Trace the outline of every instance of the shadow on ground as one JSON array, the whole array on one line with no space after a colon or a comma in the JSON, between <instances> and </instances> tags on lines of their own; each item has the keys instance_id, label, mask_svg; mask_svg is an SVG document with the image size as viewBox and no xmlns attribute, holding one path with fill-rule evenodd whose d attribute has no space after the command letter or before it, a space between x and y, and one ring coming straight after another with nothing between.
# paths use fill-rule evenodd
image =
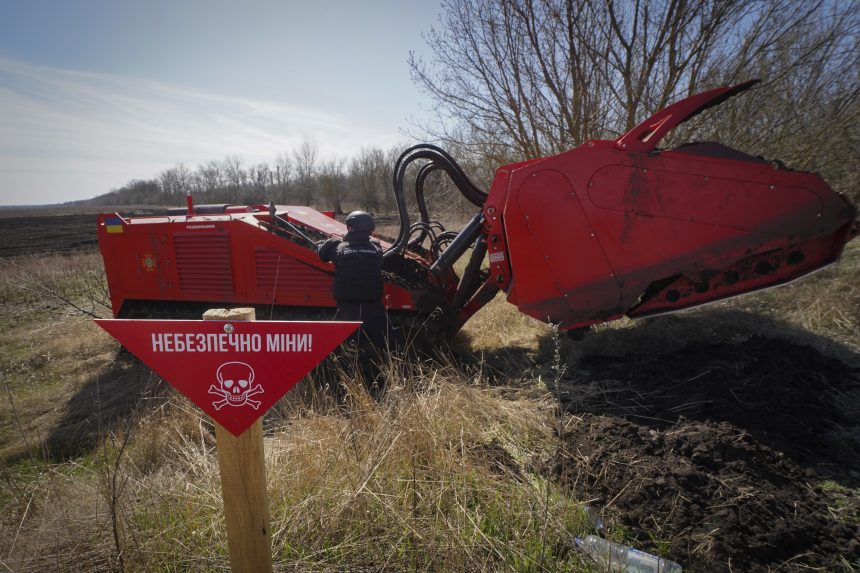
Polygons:
<instances>
[{"instance_id":1,"label":"shadow on ground","mask_svg":"<svg viewBox=\"0 0 860 573\"><path fill-rule=\"evenodd\" d=\"M149 368L122 349L109 368L93 376L82 385L77 393L68 400L64 413L47 438L45 444L49 457L57 461L77 457L91 451L107 436L129 430L142 401L146 399L159 399L165 390L164 384Z\"/></svg>"}]
</instances>

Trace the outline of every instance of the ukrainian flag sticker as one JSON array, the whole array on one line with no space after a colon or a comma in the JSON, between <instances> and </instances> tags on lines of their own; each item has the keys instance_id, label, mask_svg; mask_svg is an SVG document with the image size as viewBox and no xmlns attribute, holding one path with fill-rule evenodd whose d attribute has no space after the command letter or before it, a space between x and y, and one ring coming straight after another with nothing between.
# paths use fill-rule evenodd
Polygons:
<instances>
[{"instance_id":1,"label":"ukrainian flag sticker","mask_svg":"<svg viewBox=\"0 0 860 573\"><path fill-rule=\"evenodd\" d=\"M104 219L105 224L107 233L123 233L123 227L122 220L117 217L112 217Z\"/></svg>"}]
</instances>

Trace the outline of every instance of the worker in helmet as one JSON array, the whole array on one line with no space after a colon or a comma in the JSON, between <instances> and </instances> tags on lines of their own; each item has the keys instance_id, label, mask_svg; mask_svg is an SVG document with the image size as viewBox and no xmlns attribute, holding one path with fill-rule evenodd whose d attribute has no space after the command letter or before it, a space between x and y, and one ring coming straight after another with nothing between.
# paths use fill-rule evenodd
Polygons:
<instances>
[{"instance_id":1,"label":"worker in helmet","mask_svg":"<svg viewBox=\"0 0 860 573\"><path fill-rule=\"evenodd\" d=\"M371 215L363 211L354 211L346 217L347 233L343 239L331 238L319 245L317 251L321 260L335 263L335 277L332 289L332 294L338 305L337 319L348 321L362 321L362 326L358 333L358 340L360 344L366 340L376 347L384 347L386 343L387 319L382 301L383 283L381 274L382 264L382 249L379 243L371 238L371 234L375 229L375 222Z\"/></svg>"}]
</instances>

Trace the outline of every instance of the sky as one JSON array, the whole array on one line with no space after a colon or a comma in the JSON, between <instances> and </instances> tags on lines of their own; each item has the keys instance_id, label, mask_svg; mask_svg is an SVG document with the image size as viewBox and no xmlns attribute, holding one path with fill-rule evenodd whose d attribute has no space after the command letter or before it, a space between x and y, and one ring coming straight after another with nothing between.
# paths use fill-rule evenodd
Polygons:
<instances>
[{"instance_id":1,"label":"sky","mask_svg":"<svg viewBox=\"0 0 860 573\"><path fill-rule=\"evenodd\" d=\"M387 147L409 141L406 131L430 117L431 100L412 83L407 60L410 52L427 55L422 34L437 22L441 10L438 0L146 0L0 0L0 205L43 205L90 198L120 187L134 179L151 179L180 162L190 167L238 154L246 165L273 161L279 153L290 153L305 141L315 142L321 158L348 157L365 147Z\"/></svg>"}]
</instances>

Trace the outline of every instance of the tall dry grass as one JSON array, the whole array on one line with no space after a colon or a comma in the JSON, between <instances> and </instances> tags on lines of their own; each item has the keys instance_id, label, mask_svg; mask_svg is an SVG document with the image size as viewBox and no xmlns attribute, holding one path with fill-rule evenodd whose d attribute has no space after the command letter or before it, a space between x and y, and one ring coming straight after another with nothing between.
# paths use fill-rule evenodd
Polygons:
<instances>
[{"instance_id":1,"label":"tall dry grass","mask_svg":"<svg viewBox=\"0 0 860 573\"><path fill-rule=\"evenodd\" d=\"M266 458L275 560L279 570L467 570L568 571L579 564L570 540L586 526L582 507L541 476L556 447L556 408L549 402L522 398L484 387L479 381L462 379L456 370L427 365L405 372L395 363L386 375L391 386L382 398L375 398L360 384L345 378L342 398L335 403L307 388L305 399L284 403L266 421ZM8 480L34 488L27 494L4 498L4 506L15 514L5 531L17 533L1 545L12 570L66 570L65 554L87 557L95 571L122 568L129 571L222 570L227 563L216 453L211 425L182 398L173 395L144 410L119 431L106 436L99 448L77 461L60 464L34 463L3 469ZM57 520L57 507L71 487L82 497L80 507L66 506L73 519ZM87 532L85 539L74 540L62 523L75 524L74 530Z\"/></svg>"},{"instance_id":2,"label":"tall dry grass","mask_svg":"<svg viewBox=\"0 0 860 573\"><path fill-rule=\"evenodd\" d=\"M266 455L275 560L279 570L477 570L562 571L578 564L570 540L586 526L581 505L544 478L546 465L558 447L558 409L536 380L498 388L489 384L479 361L467 367L440 359L417 361L393 355L378 367L387 391L367 391L354 356L344 354L312 374L272 410L265 419ZM136 366L126 358L117 361L118 347L91 324L87 315L103 286L87 282L100 269L98 260L84 254L79 258L17 260L9 266L2 292L2 319L9 327L0 342L16 360L4 362L0 476L6 485L0 496L0 564L13 571L99 571L224 570L228 564L214 437L210 422L183 398L153 378L141 385L110 384L110 380L132 381ZM67 455L56 452L57 426L82 422L67 410L83 406L97 436ZM58 314L52 310L66 299L73 303Z\"/></svg>"},{"instance_id":3,"label":"tall dry grass","mask_svg":"<svg viewBox=\"0 0 860 573\"><path fill-rule=\"evenodd\" d=\"M54 320L65 317L110 317L111 309L102 260L98 252L84 252L72 255L49 254L45 255L33 255L11 258L0 258L0 326L9 326L19 322L37 319Z\"/></svg>"},{"instance_id":4,"label":"tall dry grass","mask_svg":"<svg viewBox=\"0 0 860 573\"><path fill-rule=\"evenodd\" d=\"M348 375L341 379L343 394L337 402L309 387L297 393L304 398L284 401L266 421L266 457L275 560L285 570L377 569L388 570L569 570L579 558L571 552L570 539L584 527L582 507L544 479L541 470L557 446L554 431L556 409L551 403L510 396L483 386L480 380L466 379L453 367L392 361L383 368L389 391L377 399ZM214 447L207 423L185 409L177 415L160 410L141 420L128 455L129 497L146 503L128 503L122 513L132 516L123 527L123 545L130 560L151 569L177 568L214 569L226 563L224 552L211 554L211 547L225 547ZM164 551L166 547L183 547L179 554Z\"/></svg>"}]
</instances>

